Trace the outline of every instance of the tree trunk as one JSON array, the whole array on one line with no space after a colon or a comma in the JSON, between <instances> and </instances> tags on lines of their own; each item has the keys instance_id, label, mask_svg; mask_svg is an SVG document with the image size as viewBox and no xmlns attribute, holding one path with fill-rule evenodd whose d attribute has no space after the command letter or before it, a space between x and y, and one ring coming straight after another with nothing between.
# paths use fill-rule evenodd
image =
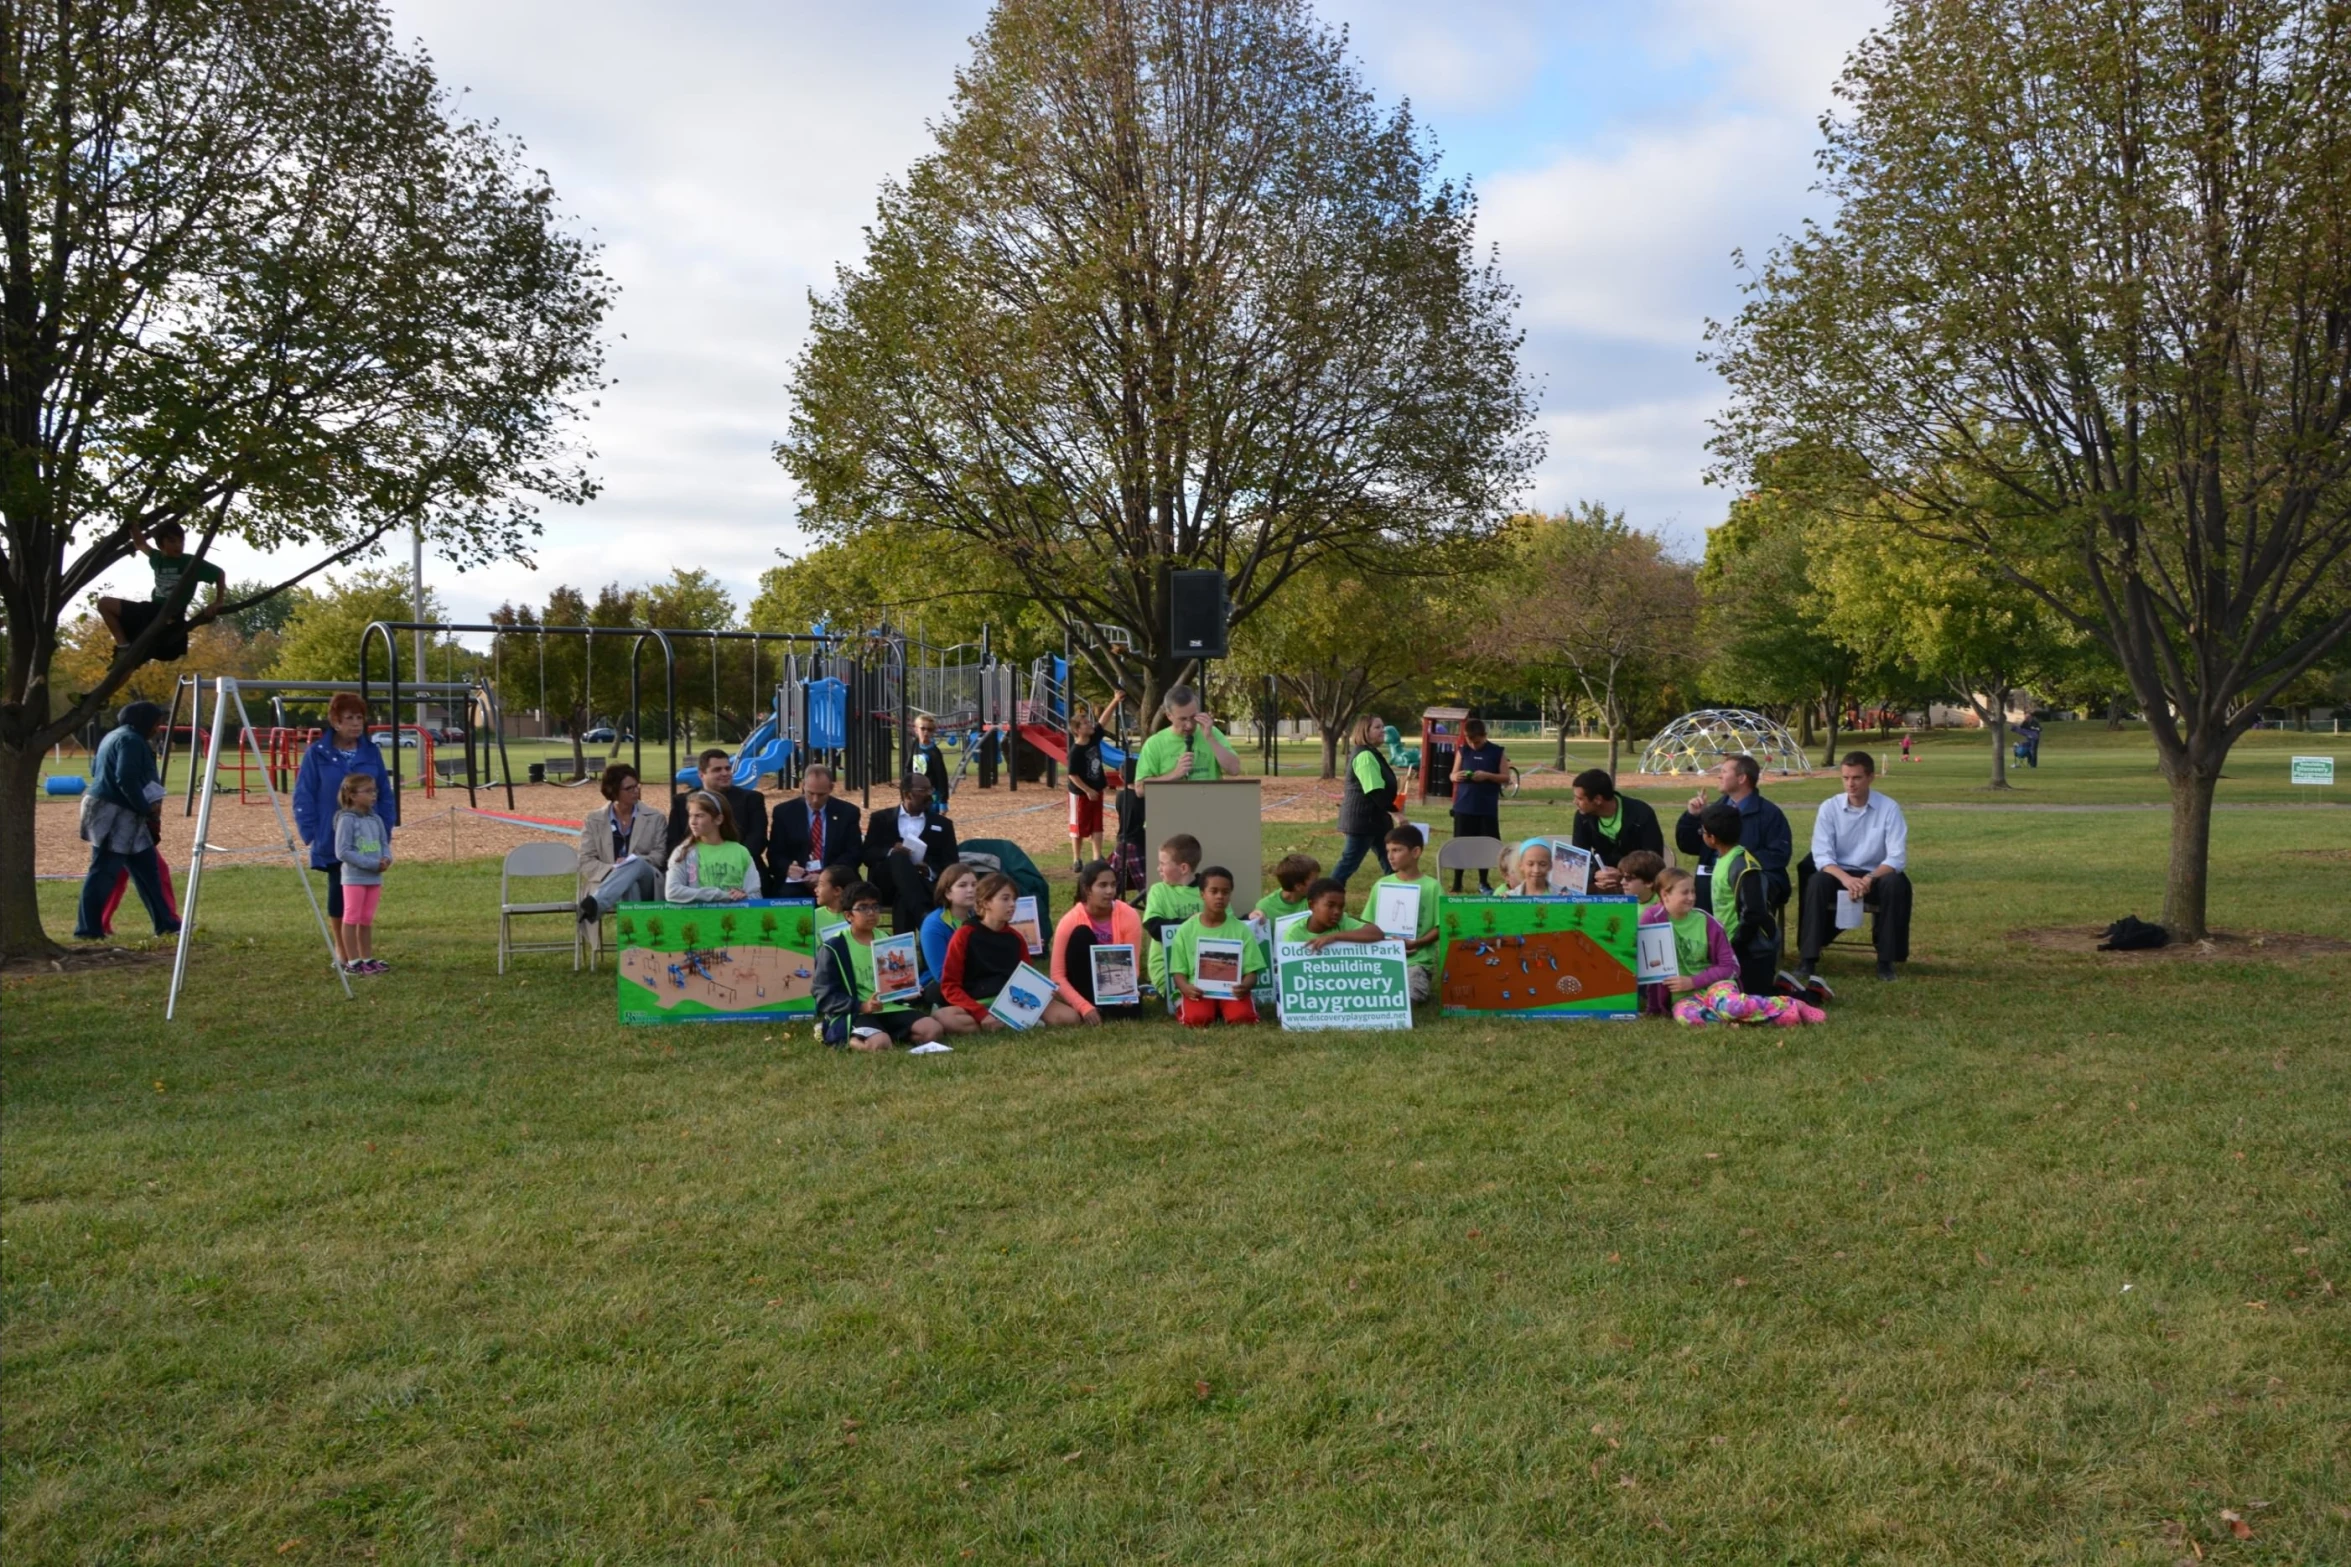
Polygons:
<instances>
[{"instance_id":1,"label":"tree trunk","mask_svg":"<svg viewBox=\"0 0 2351 1567\"><path fill-rule=\"evenodd\" d=\"M1801 749L1808 750L1815 740L1814 707L1810 700L1799 704L1799 745Z\"/></svg>"},{"instance_id":2,"label":"tree trunk","mask_svg":"<svg viewBox=\"0 0 2351 1567\"><path fill-rule=\"evenodd\" d=\"M1837 692L1831 691L1827 707L1826 738L1822 763L1824 769L1834 768L1836 764L1836 755L1839 733L1840 703Z\"/></svg>"},{"instance_id":3,"label":"tree trunk","mask_svg":"<svg viewBox=\"0 0 2351 1567\"><path fill-rule=\"evenodd\" d=\"M2207 934L2206 919L2211 809L2219 768L2199 769L2183 764L2170 780L2172 797L2171 840L2162 921L2175 940L2202 940Z\"/></svg>"},{"instance_id":4,"label":"tree trunk","mask_svg":"<svg viewBox=\"0 0 2351 1567\"><path fill-rule=\"evenodd\" d=\"M2124 726L2122 699L2118 695L2108 702L2107 727L2109 731L2120 731Z\"/></svg>"},{"instance_id":5,"label":"tree trunk","mask_svg":"<svg viewBox=\"0 0 2351 1567\"><path fill-rule=\"evenodd\" d=\"M0 957L10 960L49 958L59 950L42 929L35 876L36 811L43 751L0 746Z\"/></svg>"},{"instance_id":6,"label":"tree trunk","mask_svg":"<svg viewBox=\"0 0 2351 1567\"><path fill-rule=\"evenodd\" d=\"M1554 767L1558 772L1566 773L1568 765L1567 743L1568 739L1569 707L1564 695L1557 704L1558 721L1556 735Z\"/></svg>"},{"instance_id":7,"label":"tree trunk","mask_svg":"<svg viewBox=\"0 0 2351 1567\"><path fill-rule=\"evenodd\" d=\"M1993 743L1991 776L1987 787L1996 791L2011 788L2007 778L2008 744L2007 738L2008 730L2003 703L1996 703L1988 725L1992 732Z\"/></svg>"}]
</instances>

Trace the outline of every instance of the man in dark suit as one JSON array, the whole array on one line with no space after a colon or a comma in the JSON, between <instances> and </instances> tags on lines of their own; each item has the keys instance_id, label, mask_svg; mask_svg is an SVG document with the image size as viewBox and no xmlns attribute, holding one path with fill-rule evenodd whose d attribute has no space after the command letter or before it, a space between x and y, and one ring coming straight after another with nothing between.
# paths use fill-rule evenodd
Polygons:
<instances>
[{"instance_id":1,"label":"man in dark suit","mask_svg":"<svg viewBox=\"0 0 2351 1567\"><path fill-rule=\"evenodd\" d=\"M942 750L936 741L936 722L928 713L914 717L912 738L909 744L905 771L920 772L930 780L935 800L945 802L950 797L950 776Z\"/></svg>"},{"instance_id":2,"label":"man in dark suit","mask_svg":"<svg viewBox=\"0 0 2351 1567\"><path fill-rule=\"evenodd\" d=\"M930 780L916 773L902 781L900 808L877 808L869 819L861 860L870 883L892 901L894 930L901 934L917 930L933 904L933 889L937 875L957 861L957 843L954 825L934 807Z\"/></svg>"},{"instance_id":3,"label":"man in dark suit","mask_svg":"<svg viewBox=\"0 0 2351 1567\"><path fill-rule=\"evenodd\" d=\"M833 798L834 779L828 767L817 763L804 769L801 793L775 806L768 836L767 881L772 896L808 896L805 887L827 866L856 866L861 848L861 813L855 805Z\"/></svg>"},{"instance_id":4,"label":"man in dark suit","mask_svg":"<svg viewBox=\"0 0 2351 1567\"><path fill-rule=\"evenodd\" d=\"M1616 868L1626 854L1643 849L1663 857L1666 845L1654 809L1637 798L1619 795L1613 776L1604 769L1594 768L1575 775L1571 784L1576 812L1571 831L1571 844L1593 853L1600 863L1593 879L1593 892L1616 893L1622 890L1621 876Z\"/></svg>"},{"instance_id":5,"label":"man in dark suit","mask_svg":"<svg viewBox=\"0 0 2351 1567\"><path fill-rule=\"evenodd\" d=\"M769 814L763 797L758 791L735 786L732 757L723 749L713 748L701 752L697 758L701 789L725 799L736 836L751 855L754 866L764 863ZM686 824L686 793L675 793L668 820L669 842L672 846L687 842L691 834Z\"/></svg>"}]
</instances>

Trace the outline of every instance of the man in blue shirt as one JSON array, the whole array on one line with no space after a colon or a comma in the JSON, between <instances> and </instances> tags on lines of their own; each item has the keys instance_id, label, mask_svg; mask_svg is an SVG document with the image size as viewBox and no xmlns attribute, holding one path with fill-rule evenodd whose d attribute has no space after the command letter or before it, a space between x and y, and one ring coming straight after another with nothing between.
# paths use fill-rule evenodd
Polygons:
<instances>
[{"instance_id":1,"label":"man in blue shirt","mask_svg":"<svg viewBox=\"0 0 2351 1567\"><path fill-rule=\"evenodd\" d=\"M1849 897L1874 914L1873 935L1879 980L1894 980L1897 962L1907 961L1912 892L1907 876L1907 825L1895 800L1873 790L1874 760L1868 752L1853 751L1842 762L1843 795L1822 803L1816 816L1800 911L1798 984L1810 984L1822 949L1837 937L1839 901Z\"/></svg>"},{"instance_id":2,"label":"man in blue shirt","mask_svg":"<svg viewBox=\"0 0 2351 1567\"><path fill-rule=\"evenodd\" d=\"M1790 895L1789 867L1792 854L1792 832L1783 811L1758 792L1760 769L1753 756L1742 754L1723 757L1714 773L1725 801L1742 816L1740 845L1766 877L1774 910L1782 909ZM1678 851L1694 860L1699 908L1711 907L1711 875L1715 857L1700 834L1700 817L1710 801L1702 788L1692 798L1684 815L1677 821L1675 837Z\"/></svg>"},{"instance_id":3,"label":"man in blue shirt","mask_svg":"<svg viewBox=\"0 0 2351 1567\"><path fill-rule=\"evenodd\" d=\"M1453 837L1500 837L1498 812L1502 786L1507 777L1507 763L1503 748L1487 740L1487 727L1482 719L1468 718L1462 726L1463 743L1456 753L1451 807ZM1488 870L1479 871L1480 892L1491 892ZM1462 891L1462 871L1455 869L1452 892Z\"/></svg>"}]
</instances>

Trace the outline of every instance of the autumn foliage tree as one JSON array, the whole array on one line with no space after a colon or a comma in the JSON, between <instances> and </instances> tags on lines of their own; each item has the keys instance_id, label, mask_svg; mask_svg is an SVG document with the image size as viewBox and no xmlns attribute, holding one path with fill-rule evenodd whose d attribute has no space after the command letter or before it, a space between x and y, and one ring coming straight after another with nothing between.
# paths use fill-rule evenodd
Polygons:
<instances>
[{"instance_id":1,"label":"autumn foliage tree","mask_svg":"<svg viewBox=\"0 0 2351 1567\"><path fill-rule=\"evenodd\" d=\"M2163 922L2188 938L2205 934L2211 798L2231 747L2269 703L2351 637L2351 13L2342 0L1903 0L1849 60L1821 159L1832 217L1777 247L1752 278L1747 306L1716 333L1716 359L1733 393L1716 445L1726 477L1743 484L1788 450L1828 450L1855 470L1878 520L1956 545L2102 646L2131 684L2172 792L2172 839Z\"/></svg>"},{"instance_id":2,"label":"autumn foliage tree","mask_svg":"<svg viewBox=\"0 0 2351 1567\"><path fill-rule=\"evenodd\" d=\"M1541 451L1531 392L1519 373L1515 296L1477 246L1471 193L1437 176L1433 146L1407 111L1378 109L1338 34L1319 26L1301 0L999 0L926 157L884 188L862 261L812 301L811 337L793 373L794 416L777 455L803 489L805 522L828 540L898 525L983 546L1060 625L1115 624L1134 633L1131 663L1089 644L1097 674L1148 712L1182 668L1167 625L1170 571L1203 566L1229 572L1234 625L1246 624L1317 559L1432 547L1493 531Z\"/></svg>"},{"instance_id":3,"label":"autumn foliage tree","mask_svg":"<svg viewBox=\"0 0 2351 1567\"><path fill-rule=\"evenodd\" d=\"M33 891L34 796L42 752L103 709L164 635L161 618L70 700L59 701L51 672L69 610L158 523L182 523L198 557L229 536L292 560L275 592L369 548L389 531L420 526L443 554L462 559L512 554L533 532L538 501L583 499L594 489L567 434L576 403L599 384L598 329L610 295L588 244L562 231L552 193L508 138L455 115L427 60L393 44L389 13L373 0L88 0L88 4L0 5L0 590L7 635L0 695L0 952L12 958L48 951Z\"/></svg>"}]
</instances>

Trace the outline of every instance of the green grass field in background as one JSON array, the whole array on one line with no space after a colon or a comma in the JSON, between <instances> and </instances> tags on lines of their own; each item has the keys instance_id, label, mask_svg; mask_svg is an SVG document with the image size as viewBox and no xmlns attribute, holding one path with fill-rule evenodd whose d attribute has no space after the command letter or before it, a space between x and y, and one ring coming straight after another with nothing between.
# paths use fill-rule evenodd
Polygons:
<instances>
[{"instance_id":1,"label":"green grass field in background","mask_svg":"<svg viewBox=\"0 0 2351 1567\"><path fill-rule=\"evenodd\" d=\"M184 1018L162 1023L165 966L8 981L0 1155L0 1516L10 1561L2085 1562L2327 1562L2351 1559L2351 1327L2343 1229L2351 1142L2351 958L2102 959L2040 951L2010 933L2157 911L2164 815L1922 809L1915 818L1916 963L1884 987L1851 941L1828 964L1843 993L1826 1028L1737 1034L1642 1025L1438 1022L1386 1037L1128 1027L1043 1034L926 1059L834 1055L781 1028L620 1028L611 979L541 956L494 974L494 863L396 867L376 943L395 971L342 1001L287 871L240 868L210 881ZM2215 818L2213 924L2351 939L2351 812L2263 810ZM2159 800L2143 744L2070 747L2059 730L2023 800ZM1918 805L1982 801L1939 738L1933 761L1886 780ZM1336 853L1329 832L1269 823L1265 852ZM2264 800L2267 735L2242 751L2228 789ZM1564 829L1556 798L1510 806L1512 830ZM51 884L43 907L62 930L73 887Z\"/></svg>"}]
</instances>

